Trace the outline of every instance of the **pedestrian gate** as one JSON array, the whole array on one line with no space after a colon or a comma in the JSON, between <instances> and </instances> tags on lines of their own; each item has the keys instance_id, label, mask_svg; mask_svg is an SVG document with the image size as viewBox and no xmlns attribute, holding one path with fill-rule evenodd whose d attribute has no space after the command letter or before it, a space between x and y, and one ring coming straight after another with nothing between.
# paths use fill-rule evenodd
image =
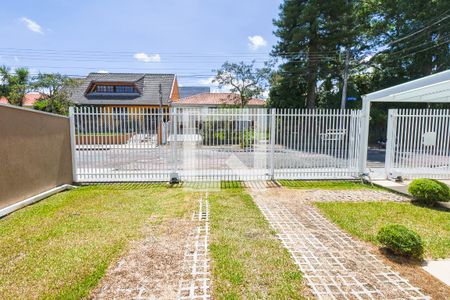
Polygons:
<instances>
[{"instance_id":1,"label":"pedestrian gate","mask_svg":"<svg viewBox=\"0 0 450 300\"><path fill-rule=\"evenodd\" d=\"M408 179L425 177L447 179L450 177L450 110L446 109L389 109L387 146L386 147L386 175L390 178L402 177L404 179Z\"/></svg>"}]
</instances>

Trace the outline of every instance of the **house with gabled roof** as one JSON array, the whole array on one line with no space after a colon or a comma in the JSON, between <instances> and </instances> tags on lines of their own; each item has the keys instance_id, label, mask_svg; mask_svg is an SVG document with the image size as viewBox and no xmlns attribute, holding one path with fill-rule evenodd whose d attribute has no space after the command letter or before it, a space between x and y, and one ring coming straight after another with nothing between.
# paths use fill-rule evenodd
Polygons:
<instances>
[{"instance_id":1,"label":"house with gabled roof","mask_svg":"<svg viewBox=\"0 0 450 300\"><path fill-rule=\"evenodd\" d=\"M87 77L82 80L81 84L74 89L71 94L71 99L74 104L84 106L88 106L107 107L112 108L116 107L127 108L158 108L161 103L163 107L169 107L175 102L179 101L179 89L177 79L175 74L160 74L138 73L90 73Z\"/></svg>"}]
</instances>

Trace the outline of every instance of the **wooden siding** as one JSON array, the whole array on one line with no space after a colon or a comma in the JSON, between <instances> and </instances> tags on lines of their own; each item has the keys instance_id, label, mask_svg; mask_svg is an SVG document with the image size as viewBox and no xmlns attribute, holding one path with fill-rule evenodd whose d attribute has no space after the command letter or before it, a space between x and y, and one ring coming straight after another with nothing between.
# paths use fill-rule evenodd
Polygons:
<instances>
[{"instance_id":1,"label":"wooden siding","mask_svg":"<svg viewBox=\"0 0 450 300\"><path fill-rule=\"evenodd\" d=\"M170 99L175 102L179 102L178 101L180 98L178 82L176 77L175 77L173 85L172 93Z\"/></svg>"}]
</instances>

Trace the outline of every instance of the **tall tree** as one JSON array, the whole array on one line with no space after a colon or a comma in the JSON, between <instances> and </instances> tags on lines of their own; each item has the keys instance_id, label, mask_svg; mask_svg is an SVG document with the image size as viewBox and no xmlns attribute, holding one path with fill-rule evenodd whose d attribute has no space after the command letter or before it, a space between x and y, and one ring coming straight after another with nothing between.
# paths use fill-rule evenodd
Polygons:
<instances>
[{"instance_id":1,"label":"tall tree","mask_svg":"<svg viewBox=\"0 0 450 300\"><path fill-rule=\"evenodd\" d=\"M228 87L232 93L235 93L239 96L233 99L241 108L246 106L251 99L255 97L261 96L268 87L268 81L271 71L269 64L261 68L255 68L255 62L248 64L243 62L237 63L233 63L225 62L219 70L216 70L217 73L213 82L218 83L220 88L224 87Z\"/></svg>"},{"instance_id":2,"label":"tall tree","mask_svg":"<svg viewBox=\"0 0 450 300\"><path fill-rule=\"evenodd\" d=\"M273 49L273 55L281 59L281 63L276 81L273 83L270 96L271 100L271 105L280 107L304 107L313 108L317 106L318 93L325 81L342 90L344 76L343 72L345 60L345 53L348 52L348 62L357 60L361 55L363 50L367 48L367 40L368 13L361 0L340 0L330 1L308 0L285 0L280 9L279 18L273 22L276 27L275 35L280 39Z\"/></svg>"},{"instance_id":3,"label":"tall tree","mask_svg":"<svg viewBox=\"0 0 450 300\"><path fill-rule=\"evenodd\" d=\"M376 88L383 88L439 72L450 68L450 2L446 0L425 1L415 0L401 0L395 1L379 0L370 3L374 5L370 9L377 13L373 21L376 25L374 34L378 36L378 44L383 46L377 54L372 57L368 64L374 71L374 78L379 78L381 82L375 82Z\"/></svg>"},{"instance_id":4,"label":"tall tree","mask_svg":"<svg viewBox=\"0 0 450 300\"><path fill-rule=\"evenodd\" d=\"M30 79L28 70L25 68L16 68L13 74L10 69L3 65L0 69L0 97L3 96L8 99L10 104L21 106L23 105L23 100L26 93L29 88L29 83Z\"/></svg>"},{"instance_id":5,"label":"tall tree","mask_svg":"<svg viewBox=\"0 0 450 300\"><path fill-rule=\"evenodd\" d=\"M73 89L79 85L79 81L60 74L41 74L41 73L34 77L33 88L45 95L35 103L35 109L53 113L67 115L69 107L72 103L70 99Z\"/></svg>"},{"instance_id":6,"label":"tall tree","mask_svg":"<svg viewBox=\"0 0 450 300\"><path fill-rule=\"evenodd\" d=\"M372 12L372 33L377 42L372 50L375 54L359 67L367 72L363 75L355 73L353 80L360 94L364 94L399 84L435 73L450 69L450 2L445 0L426 1L416 0L400 0L394 1L382 0L368 2L367 9ZM378 139L386 137L386 121L389 108L393 108L393 104L385 103L378 103L372 107L370 139L373 143ZM431 105L424 103L404 104L396 103L395 108L449 108L449 105L441 104Z\"/></svg>"}]
</instances>

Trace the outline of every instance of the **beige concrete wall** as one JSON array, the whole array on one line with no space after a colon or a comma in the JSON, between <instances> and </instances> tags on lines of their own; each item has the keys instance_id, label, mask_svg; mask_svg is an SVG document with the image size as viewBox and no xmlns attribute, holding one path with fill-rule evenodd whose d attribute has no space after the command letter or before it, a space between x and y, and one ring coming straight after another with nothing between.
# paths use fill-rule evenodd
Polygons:
<instances>
[{"instance_id":1,"label":"beige concrete wall","mask_svg":"<svg viewBox=\"0 0 450 300\"><path fill-rule=\"evenodd\" d=\"M72 171L69 118L35 111L28 109L22 109L10 106L0 105L0 209L17 202L63 184L72 183Z\"/></svg>"}]
</instances>

